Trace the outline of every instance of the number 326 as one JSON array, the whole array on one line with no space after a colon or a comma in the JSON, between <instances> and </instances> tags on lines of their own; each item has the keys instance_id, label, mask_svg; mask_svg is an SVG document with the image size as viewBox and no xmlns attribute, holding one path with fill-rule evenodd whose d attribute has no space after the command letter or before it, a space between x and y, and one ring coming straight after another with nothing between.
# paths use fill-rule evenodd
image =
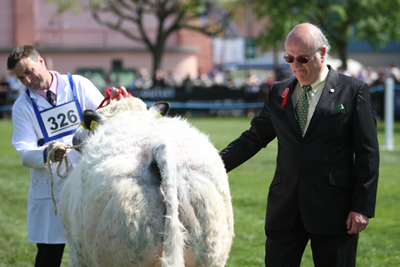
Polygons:
<instances>
[{"instance_id":1,"label":"number 326","mask_svg":"<svg viewBox=\"0 0 400 267\"><path fill-rule=\"evenodd\" d=\"M73 110L70 110L66 113L68 114L61 113L57 115L57 119L54 117L50 117L49 116L48 121L53 125L49 128L54 131L58 129L59 128L63 128L69 125L69 123L73 123L77 122L77 116L75 115ZM60 124L57 123L60 121Z\"/></svg>"}]
</instances>

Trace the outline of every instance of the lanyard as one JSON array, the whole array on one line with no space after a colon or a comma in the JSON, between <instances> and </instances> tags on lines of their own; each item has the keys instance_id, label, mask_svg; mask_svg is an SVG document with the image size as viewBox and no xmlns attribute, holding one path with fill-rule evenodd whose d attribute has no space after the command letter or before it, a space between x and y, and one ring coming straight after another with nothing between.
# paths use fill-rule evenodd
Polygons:
<instances>
[{"instance_id":1,"label":"lanyard","mask_svg":"<svg viewBox=\"0 0 400 267\"><path fill-rule=\"evenodd\" d=\"M68 73L69 81L73 94L74 100L45 110L39 111L38 107L36 103L30 96L30 91L29 87L25 92L31 100L35 113L38 122L42 133L44 138L38 140L38 146L42 146L43 144L74 133L82 120L82 112L76 92L75 85L72 78L72 74Z\"/></svg>"}]
</instances>

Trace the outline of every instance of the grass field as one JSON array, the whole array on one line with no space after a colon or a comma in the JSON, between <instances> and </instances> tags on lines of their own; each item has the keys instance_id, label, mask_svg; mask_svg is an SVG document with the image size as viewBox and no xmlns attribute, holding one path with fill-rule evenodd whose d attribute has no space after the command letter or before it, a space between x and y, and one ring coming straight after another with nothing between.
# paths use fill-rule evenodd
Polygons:
<instances>
[{"instance_id":1,"label":"grass field","mask_svg":"<svg viewBox=\"0 0 400 267\"><path fill-rule=\"evenodd\" d=\"M254 157L238 168L229 173L229 179L235 218L235 237L227 267L263 266L265 236L263 229L268 188L274 172L277 147L276 140ZM36 249L35 244L27 243L26 230L26 202L29 184L29 170L21 165L19 158L11 144L12 122L5 120L0 122L0 242L1 246L0 255L0 266L33 266ZM381 151L380 177L376 213L376 218L370 220L370 225L360 236L357 260L357 266L370 267L400 266L400 217L399 206L400 200L400 123L395 124L395 151ZM219 151L243 131L249 127L249 118L197 118L189 120L202 131L208 134ZM308 246L302 261L302 266L313 266L310 248ZM383 122L378 122L378 136L380 144L384 144ZM63 266L68 266L68 253L64 253Z\"/></svg>"}]
</instances>

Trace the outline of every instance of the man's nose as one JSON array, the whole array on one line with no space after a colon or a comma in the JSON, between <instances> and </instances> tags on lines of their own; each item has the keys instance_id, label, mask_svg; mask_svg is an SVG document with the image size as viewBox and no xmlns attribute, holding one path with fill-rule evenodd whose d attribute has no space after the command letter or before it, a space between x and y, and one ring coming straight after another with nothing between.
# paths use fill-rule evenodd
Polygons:
<instances>
[{"instance_id":1,"label":"man's nose","mask_svg":"<svg viewBox=\"0 0 400 267\"><path fill-rule=\"evenodd\" d=\"M296 58L293 63L296 67L297 67L302 65L302 63L300 63Z\"/></svg>"},{"instance_id":2,"label":"man's nose","mask_svg":"<svg viewBox=\"0 0 400 267\"><path fill-rule=\"evenodd\" d=\"M28 83L32 82L31 81L31 79L29 75L25 75L24 78L24 80Z\"/></svg>"}]
</instances>

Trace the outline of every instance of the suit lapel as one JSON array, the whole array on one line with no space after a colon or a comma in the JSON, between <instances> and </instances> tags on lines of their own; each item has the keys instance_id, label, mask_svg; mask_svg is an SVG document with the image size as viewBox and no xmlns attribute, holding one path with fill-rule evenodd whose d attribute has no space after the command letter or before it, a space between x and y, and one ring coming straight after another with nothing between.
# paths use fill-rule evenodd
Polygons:
<instances>
[{"instance_id":1,"label":"suit lapel","mask_svg":"<svg viewBox=\"0 0 400 267\"><path fill-rule=\"evenodd\" d=\"M30 98L34 100L39 108L39 110L46 109L52 107L50 103L43 97L36 92L35 90L29 89L30 94Z\"/></svg>"},{"instance_id":2,"label":"suit lapel","mask_svg":"<svg viewBox=\"0 0 400 267\"><path fill-rule=\"evenodd\" d=\"M280 88L279 92L278 92L281 97L282 101L283 100L282 95L285 89L289 87L289 92L287 96L287 104L283 109L287 116L294 129L301 135L301 131L296 117L294 108L291 96L295 89L297 83L297 79L293 77L293 80L289 82L287 86Z\"/></svg>"},{"instance_id":3,"label":"suit lapel","mask_svg":"<svg viewBox=\"0 0 400 267\"><path fill-rule=\"evenodd\" d=\"M62 76L57 72L53 72L56 76L57 74L57 95L58 99L62 102L68 102L69 97L69 91L71 91L71 96L72 94L72 90L67 90L70 88L66 85L68 85Z\"/></svg>"},{"instance_id":4,"label":"suit lapel","mask_svg":"<svg viewBox=\"0 0 400 267\"><path fill-rule=\"evenodd\" d=\"M338 73L329 67L330 69L326 82L317 105L306 132L306 136L315 126L321 118L325 116L326 110L329 109L329 106L338 94L341 89L339 82L339 77Z\"/></svg>"}]
</instances>

